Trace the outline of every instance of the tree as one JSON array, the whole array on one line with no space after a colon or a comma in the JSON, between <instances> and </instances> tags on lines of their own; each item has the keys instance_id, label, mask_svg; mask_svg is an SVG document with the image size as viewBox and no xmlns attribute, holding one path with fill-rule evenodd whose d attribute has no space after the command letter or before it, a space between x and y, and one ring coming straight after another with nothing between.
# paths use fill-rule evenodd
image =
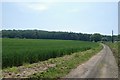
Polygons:
<instances>
[{"instance_id":1,"label":"tree","mask_svg":"<svg viewBox=\"0 0 120 80\"><path fill-rule=\"evenodd\" d=\"M101 41L102 36L100 35L102 34L97 33L93 33L95 34L91 35L90 39L91 37L91 41L92 41L96 42Z\"/></svg>"},{"instance_id":2,"label":"tree","mask_svg":"<svg viewBox=\"0 0 120 80\"><path fill-rule=\"evenodd\" d=\"M118 36L118 41L120 41L120 33Z\"/></svg>"},{"instance_id":3,"label":"tree","mask_svg":"<svg viewBox=\"0 0 120 80\"><path fill-rule=\"evenodd\" d=\"M107 37L103 37L102 36L101 41L108 41L108 38Z\"/></svg>"},{"instance_id":4,"label":"tree","mask_svg":"<svg viewBox=\"0 0 120 80\"><path fill-rule=\"evenodd\" d=\"M54 31L50 31L36 30L2 30L2 35L1 33L3 39L4 38L19 38L34 39L54 39L69 40L74 40L89 41L95 41L96 42L101 40L101 35L99 34L92 34L94 35L90 34L77 33L73 32L65 32L57 31L59 32ZM104 36L110 41L111 40L111 36Z\"/></svg>"}]
</instances>

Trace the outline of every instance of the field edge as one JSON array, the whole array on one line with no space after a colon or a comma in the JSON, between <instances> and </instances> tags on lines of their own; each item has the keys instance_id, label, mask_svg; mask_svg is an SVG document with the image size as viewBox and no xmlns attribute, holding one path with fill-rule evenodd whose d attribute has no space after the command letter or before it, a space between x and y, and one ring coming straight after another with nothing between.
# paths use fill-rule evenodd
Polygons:
<instances>
[{"instance_id":1,"label":"field edge","mask_svg":"<svg viewBox=\"0 0 120 80\"><path fill-rule=\"evenodd\" d=\"M58 60L62 62L57 62L56 66L48 69L49 70L47 70L43 72L34 74L29 76L31 78L60 78L66 76L71 70L75 68L79 65L85 62L86 61L90 60L89 59L100 51L101 51L103 47L100 43L98 47L97 47L86 51L74 53L75 54L68 55L68 57L73 57L71 59L64 61L64 58L63 60L61 59L62 60ZM58 57L57 59L59 59ZM62 64L59 64L60 63Z\"/></svg>"}]
</instances>

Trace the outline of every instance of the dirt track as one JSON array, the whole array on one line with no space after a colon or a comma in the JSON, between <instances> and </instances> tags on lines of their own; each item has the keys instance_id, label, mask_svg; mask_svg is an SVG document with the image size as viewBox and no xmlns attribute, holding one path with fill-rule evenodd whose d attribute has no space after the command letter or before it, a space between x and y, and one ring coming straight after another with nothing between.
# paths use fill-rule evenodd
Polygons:
<instances>
[{"instance_id":1,"label":"dirt track","mask_svg":"<svg viewBox=\"0 0 120 80\"><path fill-rule=\"evenodd\" d=\"M114 57L112 53L112 52L109 47L103 44L103 48L104 47L97 55L93 56L90 60L86 62L81 65L80 65L75 69L74 69L64 78L118 78L118 68Z\"/></svg>"}]
</instances>

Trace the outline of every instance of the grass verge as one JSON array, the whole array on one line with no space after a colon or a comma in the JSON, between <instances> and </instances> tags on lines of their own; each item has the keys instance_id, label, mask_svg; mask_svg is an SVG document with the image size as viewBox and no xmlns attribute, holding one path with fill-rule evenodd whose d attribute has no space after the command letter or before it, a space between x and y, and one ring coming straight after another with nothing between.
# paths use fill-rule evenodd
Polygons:
<instances>
[{"instance_id":1,"label":"grass verge","mask_svg":"<svg viewBox=\"0 0 120 80\"><path fill-rule=\"evenodd\" d=\"M118 71L119 69L118 74L119 76L120 74L120 42L110 43L112 42L107 42L106 44L110 47L112 51L118 65ZM120 79L120 76L117 77Z\"/></svg>"},{"instance_id":2,"label":"grass verge","mask_svg":"<svg viewBox=\"0 0 120 80\"><path fill-rule=\"evenodd\" d=\"M66 76L71 70L72 69L76 68L77 66L84 62L88 60L94 55L99 52L102 48L102 45L99 44L99 46L89 50L81 52L74 53L70 55L65 55L67 56L51 59L47 60L51 63L55 63L57 65L55 67L49 68L49 69L45 71L40 73L36 73L32 75L28 76L33 79L36 78L34 79L39 78L37 79L44 78L58 78Z\"/></svg>"},{"instance_id":3,"label":"grass verge","mask_svg":"<svg viewBox=\"0 0 120 80\"><path fill-rule=\"evenodd\" d=\"M109 46L112 51L114 56L115 56L116 62L118 63L120 61L118 61L120 57L119 54L119 52L118 52L120 48L119 49L120 43L120 42L114 42L116 43L109 42L105 43Z\"/></svg>"}]
</instances>

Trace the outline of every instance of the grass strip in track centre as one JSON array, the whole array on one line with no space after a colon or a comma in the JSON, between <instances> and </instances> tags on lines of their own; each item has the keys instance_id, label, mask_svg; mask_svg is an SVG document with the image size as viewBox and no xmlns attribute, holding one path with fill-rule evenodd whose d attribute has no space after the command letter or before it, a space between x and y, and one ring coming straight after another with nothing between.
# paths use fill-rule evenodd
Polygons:
<instances>
[{"instance_id":1,"label":"grass strip in track centre","mask_svg":"<svg viewBox=\"0 0 120 80\"><path fill-rule=\"evenodd\" d=\"M81 52L74 53L70 55L68 55L64 58L65 57L61 57L53 59L49 59L50 64L51 63L55 63L57 65L55 66L56 67L50 68L47 70L43 72L34 74L30 76L28 76L32 79L48 78L56 78L54 79L58 78L63 77L69 73L71 69L74 69L75 68L82 63L88 60L94 55L99 52L102 48L102 45L99 45L99 46L89 50Z\"/></svg>"}]
</instances>

